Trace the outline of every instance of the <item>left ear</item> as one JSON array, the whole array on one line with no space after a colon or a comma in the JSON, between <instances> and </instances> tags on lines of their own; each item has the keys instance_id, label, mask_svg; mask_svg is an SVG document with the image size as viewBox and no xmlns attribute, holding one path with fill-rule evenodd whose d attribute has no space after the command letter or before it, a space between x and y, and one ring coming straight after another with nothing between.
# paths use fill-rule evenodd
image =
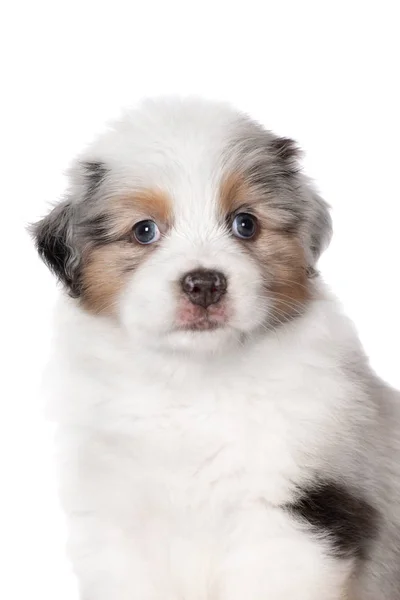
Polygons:
<instances>
[{"instance_id":1,"label":"left ear","mask_svg":"<svg viewBox=\"0 0 400 600\"><path fill-rule=\"evenodd\" d=\"M305 227L310 254L309 258L310 266L314 266L323 252L329 245L332 235L332 221L330 213L330 208L326 201L322 199L318 193L314 190L310 188L310 194L308 203L307 218L305 223Z\"/></svg>"},{"instance_id":2,"label":"left ear","mask_svg":"<svg viewBox=\"0 0 400 600\"><path fill-rule=\"evenodd\" d=\"M300 211L302 215L300 227L300 234L303 240L309 269L312 273L321 254L329 245L332 234L332 223L329 206L314 189L312 184L301 172L300 158L302 153L296 142L290 138L278 137L271 141L271 149L275 158L279 163L282 174L296 179L299 184L299 195L296 200L299 204Z\"/></svg>"}]
</instances>

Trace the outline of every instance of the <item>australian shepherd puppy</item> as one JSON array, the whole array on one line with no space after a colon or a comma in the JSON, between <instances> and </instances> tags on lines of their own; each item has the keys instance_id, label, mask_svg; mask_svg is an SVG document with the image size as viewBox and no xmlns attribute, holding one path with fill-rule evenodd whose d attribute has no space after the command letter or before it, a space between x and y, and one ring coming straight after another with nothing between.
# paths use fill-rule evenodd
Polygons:
<instances>
[{"instance_id":1,"label":"australian shepherd puppy","mask_svg":"<svg viewBox=\"0 0 400 600\"><path fill-rule=\"evenodd\" d=\"M70 527L70 552L84 600L400 600L400 397L373 373L352 325L318 275L317 262L332 236L329 209L300 169L298 148L291 139L281 138L226 105L195 100L148 101L113 124L75 161L65 197L33 230L39 254L64 286L57 312L53 358L47 374L52 416L57 422L61 497Z\"/></svg>"}]
</instances>

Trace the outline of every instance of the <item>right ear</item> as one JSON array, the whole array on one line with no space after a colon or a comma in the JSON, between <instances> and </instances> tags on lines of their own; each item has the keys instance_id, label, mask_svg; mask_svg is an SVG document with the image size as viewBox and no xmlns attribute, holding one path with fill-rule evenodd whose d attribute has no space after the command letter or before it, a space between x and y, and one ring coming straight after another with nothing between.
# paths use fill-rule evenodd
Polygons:
<instances>
[{"instance_id":1,"label":"right ear","mask_svg":"<svg viewBox=\"0 0 400 600\"><path fill-rule=\"evenodd\" d=\"M67 200L56 206L47 216L31 227L31 232L34 238L39 255L45 263L50 269L66 287L71 295L75 297L79 295L79 272L80 254L76 245L76 225L74 217L74 208L71 201Z\"/></svg>"},{"instance_id":2,"label":"right ear","mask_svg":"<svg viewBox=\"0 0 400 600\"><path fill-rule=\"evenodd\" d=\"M81 293L81 252L85 241L82 229L82 218L96 199L99 190L108 172L104 163L96 161L78 160L69 172L71 185L68 198L59 204L44 218L37 223L30 227L39 255L49 268L65 286L71 296L78 297Z\"/></svg>"}]
</instances>

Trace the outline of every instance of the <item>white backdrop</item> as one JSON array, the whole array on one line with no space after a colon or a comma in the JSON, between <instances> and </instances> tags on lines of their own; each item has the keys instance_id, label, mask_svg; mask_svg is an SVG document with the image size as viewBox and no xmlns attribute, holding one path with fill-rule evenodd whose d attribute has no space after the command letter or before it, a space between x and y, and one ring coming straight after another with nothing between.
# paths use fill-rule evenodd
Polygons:
<instances>
[{"instance_id":1,"label":"white backdrop","mask_svg":"<svg viewBox=\"0 0 400 600\"><path fill-rule=\"evenodd\" d=\"M55 282L37 258L23 225L44 214L49 204L61 196L65 183L63 171L72 157L122 106L134 103L143 96L163 94L194 94L231 101L279 133L296 138L306 151L305 166L333 208L335 239L321 263L325 278L337 292L356 324L374 366L384 378L400 388L399 239L400 199L398 177L400 127L398 82L400 47L395 1L298 1L138 0L110 2L75 0L7 2L1 16L1 75L0 116L2 232L1 238L2 368L0 435L1 450L0 543L4 556L1 561L0 597L9 600L76 600L75 582L64 556L65 533L63 519L58 506L52 457L51 428L43 419L38 384L48 351L51 330L50 319L56 293Z\"/></svg>"}]
</instances>

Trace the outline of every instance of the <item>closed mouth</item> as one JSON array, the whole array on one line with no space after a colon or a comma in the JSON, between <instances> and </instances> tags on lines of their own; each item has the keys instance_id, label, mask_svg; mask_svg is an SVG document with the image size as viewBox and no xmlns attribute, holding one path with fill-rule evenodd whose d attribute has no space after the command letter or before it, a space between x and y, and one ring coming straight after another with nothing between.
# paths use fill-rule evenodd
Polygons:
<instances>
[{"instance_id":1,"label":"closed mouth","mask_svg":"<svg viewBox=\"0 0 400 600\"><path fill-rule=\"evenodd\" d=\"M190 322L183 324L179 325L179 330L184 331L191 331L195 332L200 331L213 331L222 327L224 324L214 320L211 320L207 317L202 317L202 318L194 320Z\"/></svg>"}]
</instances>

